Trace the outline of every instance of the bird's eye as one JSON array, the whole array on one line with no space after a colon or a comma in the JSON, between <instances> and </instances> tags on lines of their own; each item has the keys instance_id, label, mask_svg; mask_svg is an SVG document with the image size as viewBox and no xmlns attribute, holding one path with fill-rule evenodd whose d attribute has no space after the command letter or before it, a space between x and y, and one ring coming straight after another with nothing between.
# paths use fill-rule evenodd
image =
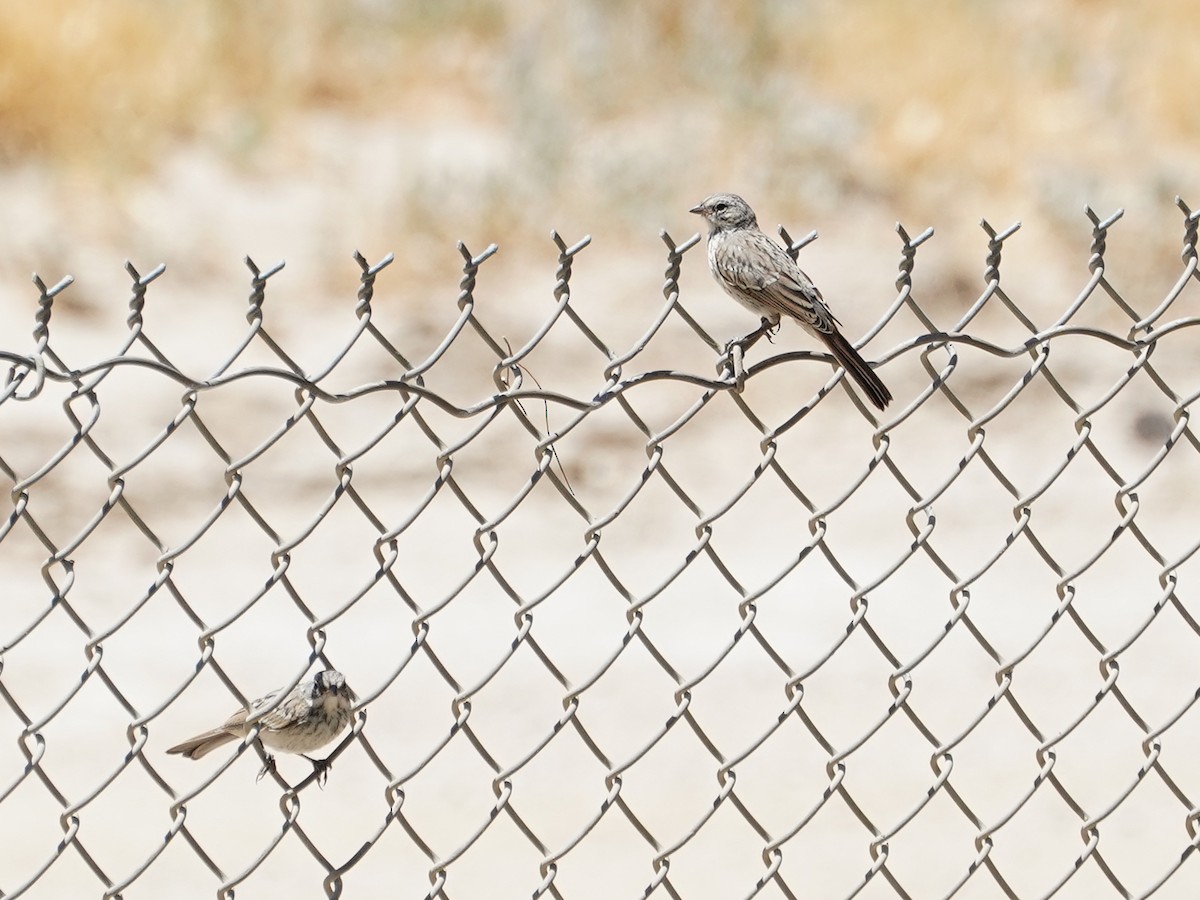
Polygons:
<instances>
[{"instance_id":1,"label":"bird's eye","mask_svg":"<svg viewBox=\"0 0 1200 900\"><path fill-rule=\"evenodd\" d=\"M728 208L728 205L724 202L719 202L713 205L714 210L718 212L722 212Z\"/></svg>"}]
</instances>

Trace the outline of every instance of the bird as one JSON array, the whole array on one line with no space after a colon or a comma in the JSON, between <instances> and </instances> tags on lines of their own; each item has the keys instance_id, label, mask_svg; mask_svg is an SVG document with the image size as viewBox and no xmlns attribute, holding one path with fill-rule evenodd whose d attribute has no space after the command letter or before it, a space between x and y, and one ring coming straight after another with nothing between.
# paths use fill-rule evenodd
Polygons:
<instances>
[{"instance_id":1,"label":"bird","mask_svg":"<svg viewBox=\"0 0 1200 900\"><path fill-rule=\"evenodd\" d=\"M254 725L258 727L258 739L267 750L303 755L312 763L319 776L324 776L329 764L328 760L315 760L306 755L333 741L350 722L353 703L357 698L339 671L329 669L318 673L313 678L297 684L276 707L248 726L247 719L274 703L283 689L279 688L253 701L249 706L234 713L220 726L195 736L168 749L167 754L178 754L190 759L199 759L215 749L231 741L246 737ZM259 775L259 779L274 768L274 757L268 753L267 761Z\"/></svg>"},{"instance_id":2,"label":"bird","mask_svg":"<svg viewBox=\"0 0 1200 900\"><path fill-rule=\"evenodd\" d=\"M829 309L815 285L781 246L760 230L754 211L742 197L731 193L715 193L688 210L703 217L708 224L707 255L711 274L724 291L761 318L761 328L729 343L729 348L740 344L745 350L764 334L769 335L778 327L782 314L796 319L805 330L823 342L835 359L859 385L878 409L883 410L893 397L879 377L839 330L840 324Z\"/></svg>"}]
</instances>

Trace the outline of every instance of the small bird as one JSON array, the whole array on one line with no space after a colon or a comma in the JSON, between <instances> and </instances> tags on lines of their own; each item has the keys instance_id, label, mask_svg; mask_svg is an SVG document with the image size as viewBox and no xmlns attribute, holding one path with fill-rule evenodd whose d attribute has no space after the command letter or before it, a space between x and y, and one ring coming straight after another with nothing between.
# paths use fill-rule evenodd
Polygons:
<instances>
[{"instance_id":1,"label":"small bird","mask_svg":"<svg viewBox=\"0 0 1200 900\"><path fill-rule=\"evenodd\" d=\"M357 698L340 672L330 669L318 673L314 678L300 683L272 710L254 723L259 729L257 737L267 749L304 755L322 775L329 766L328 760L315 761L306 755L331 742L343 731L350 721L352 705ZM221 726L198 735L167 750L169 754L179 754L190 759L198 759L226 743L247 736L252 726L247 724L247 718L274 703L282 689L276 689L231 715ZM268 754L268 762L259 774L259 778L274 767L274 758Z\"/></svg>"},{"instance_id":2,"label":"small bird","mask_svg":"<svg viewBox=\"0 0 1200 900\"><path fill-rule=\"evenodd\" d=\"M762 336L771 333L779 324L782 314L797 320L805 330L823 342L835 359L861 387L876 407L883 410L893 397L888 388L838 329L839 323L825 303L818 289L781 246L761 231L752 208L738 194L718 193L708 197L688 211L702 216L709 225L707 252L710 271L719 285L738 302L761 318L762 324L759 329L729 344L747 348Z\"/></svg>"}]
</instances>

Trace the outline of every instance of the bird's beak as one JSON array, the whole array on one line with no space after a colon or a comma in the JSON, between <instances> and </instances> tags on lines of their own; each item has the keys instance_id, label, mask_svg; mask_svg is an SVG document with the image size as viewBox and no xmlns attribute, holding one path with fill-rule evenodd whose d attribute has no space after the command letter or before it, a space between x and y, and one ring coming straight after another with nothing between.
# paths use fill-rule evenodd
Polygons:
<instances>
[{"instance_id":1,"label":"bird's beak","mask_svg":"<svg viewBox=\"0 0 1200 900\"><path fill-rule=\"evenodd\" d=\"M696 214L704 214L704 209L703 204L701 203L689 209L689 212Z\"/></svg>"}]
</instances>

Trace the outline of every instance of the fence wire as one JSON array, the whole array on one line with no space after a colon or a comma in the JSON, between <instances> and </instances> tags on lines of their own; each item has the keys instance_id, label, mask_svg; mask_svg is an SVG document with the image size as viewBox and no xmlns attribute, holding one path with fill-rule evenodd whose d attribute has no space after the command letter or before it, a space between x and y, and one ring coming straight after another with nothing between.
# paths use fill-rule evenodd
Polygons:
<instances>
[{"instance_id":1,"label":"fence wire","mask_svg":"<svg viewBox=\"0 0 1200 900\"><path fill-rule=\"evenodd\" d=\"M147 291L165 269L130 274L128 332L116 351L83 365L52 346L51 310L72 279L38 287L33 350L1 349L0 464L13 506L0 529L5 608L0 646L0 895L11 896L842 897L1197 896L1198 846L1200 626L1186 580L1199 546L1200 447L1188 411L1200 388L1196 317L1181 314L1197 269L1197 215L1183 201L1182 270L1153 309L1123 297L1105 267L1106 236L1122 213L1093 222L1086 283L1048 326L1000 280L1001 251L1019 226L988 234L983 290L953 323L938 323L912 277L920 245L903 230L896 296L866 336L897 401L879 416L803 338L735 356L694 315L715 296L693 238L666 244L665 300L627 351L613 347L572 298L573 270L590 242L561 240L550 315L515 349L494 325L482 279L497 247L463 254L456 320L428 355L413 358L403 329L377 326L374 303L393 256L362 267L353 326L328 361L309 367L269 331L268 289L283 264L252 272L246 327L203 378L150 335ZM295 760L255 784L262 748L242 741L195 763L163 752L257 696L325 666L342 670L360 698L324 788ZM649 366L684 346L716 365L710 373ZM679 293L683 262L696 268L690 312ZM918 333L879 355L880 336Z\"/></svg>"}]
</instances>

